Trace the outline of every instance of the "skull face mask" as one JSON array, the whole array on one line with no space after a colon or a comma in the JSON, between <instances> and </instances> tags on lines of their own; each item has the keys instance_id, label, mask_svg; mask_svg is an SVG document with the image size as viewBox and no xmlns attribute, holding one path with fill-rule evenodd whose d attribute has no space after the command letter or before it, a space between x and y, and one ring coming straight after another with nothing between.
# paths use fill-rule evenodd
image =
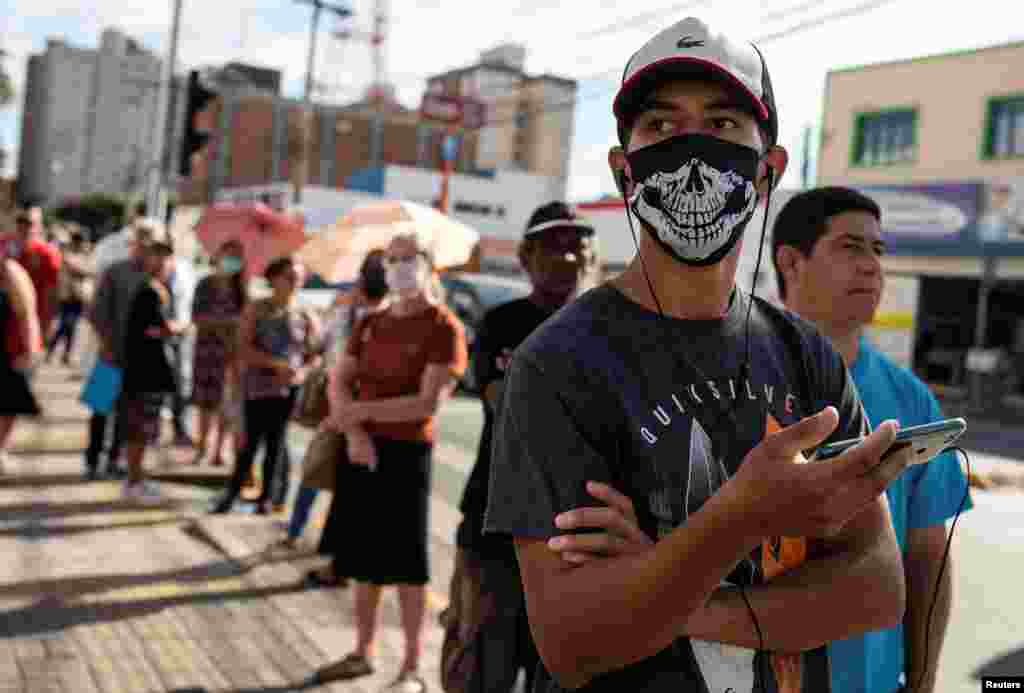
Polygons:
<instances>
[{"instance_id":1,"label":"skull face mask","mask_svg":"<svg viewBox=\"0 0 1024 693\"><path fill-rule=\"evenodd\" d=\"M627 159L635 185L628 199L629 208L653 231L653 236L666 251L680 262L701 266L716 264L733 249L754 213L758 199L754 183L760 154L752 148L701 134L687 134L674 137L629 153Z\"/></svg>"}]
</instances>

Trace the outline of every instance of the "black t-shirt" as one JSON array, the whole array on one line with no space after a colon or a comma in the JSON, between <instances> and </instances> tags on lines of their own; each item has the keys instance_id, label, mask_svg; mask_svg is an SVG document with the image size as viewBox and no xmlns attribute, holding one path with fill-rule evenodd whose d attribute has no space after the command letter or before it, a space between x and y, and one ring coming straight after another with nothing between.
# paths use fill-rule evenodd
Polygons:
<instances>
[{"instance_id":1,"label":"black t-shirt","mask_svg":"<svg viewBox=\"0 0 1024 693\"><path fill-rule=\"evenodd\" d=\"M169 339L165 337L150 337L145 334L147 329L164 325L170 308L153 284L147 281L136 294L130 311L125 334L124 380L123 389L126 393L157 392L173 392L175 388L174 374L172 369Z\"/></svg>"},{"instance_id":2,"label":"black t-shirt","mask_svg":"<svg viewBox=\"0 0 1024 693\"><path fill-rule=\"evenodd\" d=\"M456 535L456 545L472 549L485 558L515 560L514 548L509 537L483 534L484 518L487 502L491 463L491 451L494 422L494 414L483 395L488 385L503 378L513 351L552 314L527 298L522 298L497 306L486 313L477 332L473 346L472 367L484 410L484 423L479 442L476 461L466 484L460 506L463 516Z\"/></svg>"},{"instance_id":3,"label":"black t-shirt","mask_svg":"<svg viewBox=\"0 0 1024 693\"><path fill-rule=\"evenodd\" d=\"M631 498L641 527L654 541L678 527L732 476L748 452L769 432L788 426L830 404L839 410L840 422L830 441L860 436L868 426L858 397L839 354L809 323L756 298L750 318L750 378L739 379L748 296L736 291L726 316L717 320L666 320L630 300L608 284L588 293L535 331L514 354L495 424L490 492L485 531L544 540L559 533L552 522L557 513L595 503L584 487L588 480L608 482ZM582 691L751 692L755 666L797 668L803 683L797 691L829 691L828 661L825 648L768 662L747 649L682 638L663 651L632 666L597 677ZM802 561L808 547L804 539L767 542L737 567L725 582L736 585L756 584ZM534 691L546 693L562 690L546 671L540 671ZM722 419L719 404L731 405L735 419ZM765 682L765 692L787 689L774 680ZM676 359L686 358L696 369L681 370Z\"/></svg>"}]
</instances>

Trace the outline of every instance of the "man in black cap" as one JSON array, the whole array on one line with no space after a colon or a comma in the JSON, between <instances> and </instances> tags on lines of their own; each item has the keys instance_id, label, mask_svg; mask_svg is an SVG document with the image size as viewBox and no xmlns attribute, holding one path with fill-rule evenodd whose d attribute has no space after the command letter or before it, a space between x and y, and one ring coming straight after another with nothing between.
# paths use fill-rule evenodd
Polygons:
<instances>
[{"instance_id":1,"label":"man in black cap","mask_svg":"<svg viewBox=\"0 0 1024 693\"><path fill-rule=\"evenodd\" d=\"M457 531L456 573L452 582L453 606L445 615L449 645L471 646L477 655L461 690L485 693L506 693L512 690L520 668L525 670L528 685L539 661L529 630L514 549L509 538L482 534L490 474L494 407L499 397L507 364L514 349L543 322L578 294L584 277L596 261L592 248L595 231L565 203L557 200L537 208L528 221L517 255L534 288L529 296L492 308L484 317L473 345L473 365L476 382L482 396L485 417L476 460L459 506L464 518ZM455 653L455 646L445 650Z\"/></svg>"},{"instance_id":2,"label":"man in black cap","mask_svg":"<svg viewBox=\"0 0 1024 693\"><path fill-rule=\"evenodd\" d=\"M544 664L533 691L828 691L827 641L896 623L902 616L905 584L883 490L910 462L905 452L883 456L895 439L897 422L885 422L861 444L825 464L804 464L803 450L867 433L862 407L839 354L811 325L735 288L735 277L744 229L784 172L788 155L777 143L778 121L765 61L755 46L731 38L690 17L659 33L629 59L614 106L622 147L612 148L609 162L627 202L627 220L639 253L621 276L587 293L544 323L514 352L496 419L486 531L514 538L532 634ZM594 505L595 481L612 486L626 494L651 545L625 555L576 564L558 554L560 535L594 524L574 508Z\"/></svg>"}]
</instances>

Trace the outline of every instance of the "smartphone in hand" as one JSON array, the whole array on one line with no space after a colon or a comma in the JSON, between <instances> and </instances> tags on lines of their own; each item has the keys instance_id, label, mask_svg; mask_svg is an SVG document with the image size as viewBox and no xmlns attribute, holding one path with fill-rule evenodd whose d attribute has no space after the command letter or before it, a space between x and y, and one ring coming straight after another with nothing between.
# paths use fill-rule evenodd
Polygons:
<instances>
[{"instance_id":1,"label":"smartphone in hand","mask_svg":"<svg viewBox=\"0 0 1024 693\"><path fill-rule=\"evenodd\" d=\"M883 457L912 446L914 452L911 464L921 464L929 461L949 447L965 432L967 425L963 418L956 418L905 428L899 431L892 446L888 449ZM826 460L837 456L860 443L863 439L857 438L837 442L818 448L811 457L810 461Z\"/></svg>"}]
</instances>

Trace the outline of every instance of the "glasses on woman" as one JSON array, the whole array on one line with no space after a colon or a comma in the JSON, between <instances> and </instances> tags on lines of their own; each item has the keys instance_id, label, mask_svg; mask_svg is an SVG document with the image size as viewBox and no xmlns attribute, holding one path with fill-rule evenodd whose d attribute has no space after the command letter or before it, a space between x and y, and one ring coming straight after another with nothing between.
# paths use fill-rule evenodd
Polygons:
<instances>
[{"instance_id":1,"label":"glasses on woman","mask_svg":"<svg viewBox=\"0 0 1024 693\"><path fill-rule=\"evenodd\" d=\"M397 255L388 255L384 257L384 264L388 265L409 264L415 262L419 259L422 258L426 259L426 253L419 251L413 254Z\"/></svg>"}]
</instances>

